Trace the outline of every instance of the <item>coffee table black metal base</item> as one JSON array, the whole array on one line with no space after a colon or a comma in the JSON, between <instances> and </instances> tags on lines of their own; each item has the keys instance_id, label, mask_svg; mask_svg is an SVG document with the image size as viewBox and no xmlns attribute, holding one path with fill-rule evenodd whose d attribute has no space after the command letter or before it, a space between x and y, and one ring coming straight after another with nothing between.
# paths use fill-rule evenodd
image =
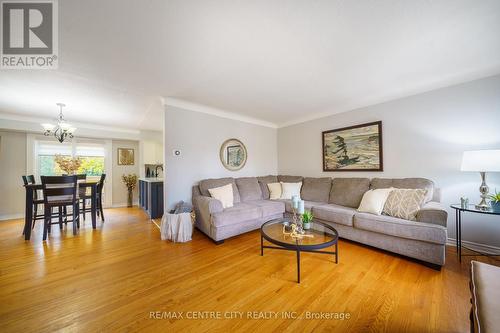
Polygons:
<instances>
[{"instance_id":1,"label":"coffee table black metal base","mask_svg":"<svg viewBox=\"0 0 500 333\"><path fill-rule=\"evenodd\" d=\"M334 255L335 259L335 263L338 264L338 234L331 241L320 244L308 245L292 244L284 243L270 237L263 232L264 224L261 228L261 256L265 255L264 254L264 249L272 249L289 251L296 252L297 262L297 281L299 284L301 279L300 262L300 253L305 252ZM336 230L332 227L320 222L314 222L316 223L320 223L329 229L331 229L337 234ZM271 243L279 246L264 245L264 238ZM332 246L336 249L333 251L329 251L321 250Z\"/></svg>"}]
</instances>

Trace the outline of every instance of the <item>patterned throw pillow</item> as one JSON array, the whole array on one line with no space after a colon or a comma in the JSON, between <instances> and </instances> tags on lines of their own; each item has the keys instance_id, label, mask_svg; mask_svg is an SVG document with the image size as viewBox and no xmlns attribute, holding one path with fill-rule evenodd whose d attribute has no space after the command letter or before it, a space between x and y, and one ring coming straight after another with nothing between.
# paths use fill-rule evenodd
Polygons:
<instances>
[{"instance_id":1,"label":"patterned throw pillow","mask_svg":"<svg viewBox=\"0 0 500 333\"><path fill-rule=\"evenodd\" d=\"M417 213L420 209L424 201L427 190L425 189L398 189L394 188L389 195L386 202L383 210L383 214L403 219L415 221Z\"/></svg>"}]
</instances>

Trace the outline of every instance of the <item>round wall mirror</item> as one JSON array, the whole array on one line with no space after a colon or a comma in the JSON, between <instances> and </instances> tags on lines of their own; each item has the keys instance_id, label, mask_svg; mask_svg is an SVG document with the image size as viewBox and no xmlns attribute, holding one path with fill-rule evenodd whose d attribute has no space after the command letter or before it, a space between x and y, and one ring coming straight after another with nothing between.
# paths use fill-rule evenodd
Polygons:
<instances>
[{"instance_id":1,"label":"round wall mirror","mask_svg":"<svg viewBox=\"0 0 500 333\"><path fill-rule=\"evenodd\" d=\"M247 151L245 146L240 140L236 139L230 139L225 141L222 145L220 149L220 157L221 161L225 168L229 170L234 171L242 169L246 162L247 158Z\"/></svg>"}]
</instances>

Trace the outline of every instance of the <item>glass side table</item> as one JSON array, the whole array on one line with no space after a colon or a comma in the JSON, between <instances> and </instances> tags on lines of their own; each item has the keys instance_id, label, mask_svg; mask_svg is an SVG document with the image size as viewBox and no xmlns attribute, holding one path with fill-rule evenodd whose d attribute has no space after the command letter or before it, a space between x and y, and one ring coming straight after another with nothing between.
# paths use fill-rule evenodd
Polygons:
<instances>
[{"instance_id":1,"label":"glass side table","mask_svg":"<svg viewBox=\"0 0 500 333\"><path fill-rule=\"evenodd\" d=\"M500 212L489 209L488 210L476 209L475 205L471 204L464 208L459 204L453 204L449 206L455 210L456 223L456 227L455 229L457 254L461 263L462 251L462 235L461 231L462 215L463 212L468 212L482 214L495 215L500 216ZM478 256L500 256L500 254L489 254L483 253L466 248L477 253Z\"/></svg>"}]
</instances>

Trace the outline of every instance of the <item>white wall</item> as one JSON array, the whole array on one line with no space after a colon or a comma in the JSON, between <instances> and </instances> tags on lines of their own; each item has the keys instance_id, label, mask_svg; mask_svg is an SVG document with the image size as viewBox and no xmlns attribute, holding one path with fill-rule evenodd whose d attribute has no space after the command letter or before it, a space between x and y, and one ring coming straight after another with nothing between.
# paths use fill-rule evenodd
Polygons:
<instances>
[{"instance_id":1,"label":"white wall","mask_svg":"<svg viewBox=\"0 0 500 333\"><path fill-rule=\"evenodd\" d=\"M127 206L128 193L127 189L122 180L122 175L124 174L128 175L134 173L139 177L139 167L140 169L139 160L139 141L119 140L113 140L112 145L112 162L113 168L112 177L113 191L112 189L113 203L113 207L123 206ZM134 149L134 165L118 165L118 148L130 148ZM138 200L138 185L133 193L134 204L136 204Z\"/></svg>"},{"instance_id":2,"label":"white wall","mask_svg":"<svg viewBox=\"0 0 500 333\"><path fill-rule=\"evenodd\" d=\"M171 208L173 204L181 200L191 203L191 187L200 180L207 178L257 176L277 173L277 129L224 118L203 113L167 106L165 112L165 185L166 207ZM245 144L248 152L247 162L243 169L238 171L230 171L224 168L219 158L219 150L222 143L229 138L237 138ZM172 151L179 148L182 153L180 157L174 157Z\"/></svg>"},{"instance_id":3,"label":"white wall","mask_svg":"<svg viewBox=\"0 0 500 333\"><path fill-rule=\"evenodd\" d=\"M0 220L6 219L19 218L24 213L25 197L25 192L22 186L23 182L21 177L26 174L26 133L7 131L0 131Z\"/></svg>"},{"instance_id":4,"label":"white wall","mask_svg":"<svg viewBox=\"0 0 500 333\"><path fill-rule=\"evenodd\" d=\"M452 203L457 203L464 194L473 202L478 202L479 173L468 173L460 171L462 152L466 150L485 149L500 149L500 76L488 78L430 92L315 120L278 129L278 169L280 174L311 176L354 177L425 177L433 180L437 186L442 188L443 203L447 208ZM383 146L384 172L345 172L339 173L322 171L322 131L379 120L383 121ZM462 234L464 240L500 247L500 217L468 214L464 218ZM500 191L500 173L487 175L491 192L496 188ZM448 237L455 238L455 214L449 208Z\"/></svg>"}]
</instances>

